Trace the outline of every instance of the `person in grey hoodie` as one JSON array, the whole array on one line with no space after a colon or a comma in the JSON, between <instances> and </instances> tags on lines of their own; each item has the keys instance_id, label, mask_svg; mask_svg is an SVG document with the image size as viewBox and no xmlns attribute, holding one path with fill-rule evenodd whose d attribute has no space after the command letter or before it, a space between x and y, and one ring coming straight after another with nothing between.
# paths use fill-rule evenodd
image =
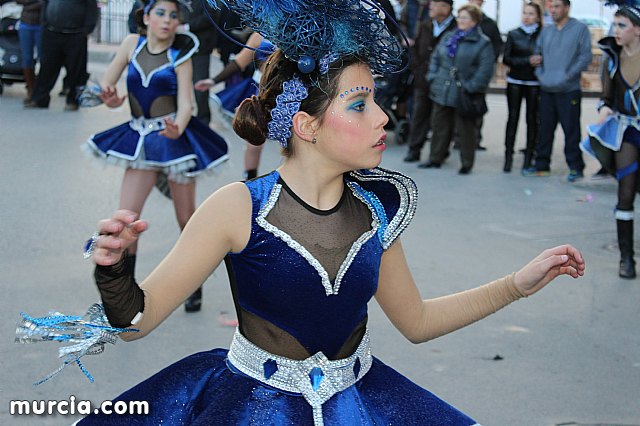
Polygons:
<instances>
[{"instance_id":1,"label":"person in grey hoodie","mask_svg":"<svg viewBox=\"0 0 640 426\"><path fill-rule=\"evenodd\" d=\"M550 11L555 24L544 27L538 39L539 56L535 55L537 67L535 73L541 85L540 110L540 138L536 151L535 167L522 170L524 176L549 176L554 136L558 121L561 125L565 136L565 159L570 170L568 180L573 182L583 177L583 170L585 166L579 146L580 134L581 101L582 95L580 83L581 73L587 69L592 59L591 37L587 26L575 19L569 17L571 4L570 0L552 0Z\"/></svg>"}]
</instances>

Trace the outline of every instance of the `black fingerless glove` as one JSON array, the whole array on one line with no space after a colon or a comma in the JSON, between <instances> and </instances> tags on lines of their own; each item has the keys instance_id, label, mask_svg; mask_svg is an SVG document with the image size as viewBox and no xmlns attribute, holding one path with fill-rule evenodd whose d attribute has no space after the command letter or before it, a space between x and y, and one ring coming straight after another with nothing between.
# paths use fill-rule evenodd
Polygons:
<instances>
[{"instance_id":1,"label":"black fingerless glove","mask_svg":"<svg viewBox=\"0 0 640 426\"><path fill-rule=\"evenodd\" d=\"M101 295L104 309L109 322L113 327L124 328L131 326L133 319L144 311L144 293L137 284L134 277L133 259L125 254L119 262L111 266L106 266L96 265L94 273L95 281Z\"/></svg>"},{"instance_id":2,"label":"black fingerless glove","mask_svg":"<svg viewBox=\"0 0 640 426\"><path fill-rule=\"evenodd\" d=\"M231 60L220 73L216 75L213 79L214 83L217 84L227 79L233 75L237 73L242 72L242 70L236 62L235 60Z\"/></svg>"}]
</instances>

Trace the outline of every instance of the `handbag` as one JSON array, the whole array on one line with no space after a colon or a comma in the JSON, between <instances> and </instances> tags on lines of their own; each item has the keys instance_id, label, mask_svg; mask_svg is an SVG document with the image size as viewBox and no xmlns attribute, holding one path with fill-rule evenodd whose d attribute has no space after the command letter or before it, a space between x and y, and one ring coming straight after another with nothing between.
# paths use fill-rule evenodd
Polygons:
<instances>
[{"instance_id":1,"label":"handbag","mask_svg":"<svg viewBox=\"0 0 640 426\"><path fill-rule=\"evenodd\" d=\"M459 85L458 100L457 99L456 111L458 115L464 118L476 118L485 115L488 111L484 93L470 93Z\"/></svg>"},{"instance_id":2,"label":"handbag","mask_svg":"<svg viewBox=\"0 0 640 426\"><path fill-rule=\"evenodd\" d=\"M462 85L458 77L458 70L455 66L450 69L450 74L455 80L458 90L458 97L456 105L456 111L458 115L464 118L475 118L483 116L489 111L486 103L485 94L481 92L473 93L468 92Z\"/></svg>"}]
</instances>

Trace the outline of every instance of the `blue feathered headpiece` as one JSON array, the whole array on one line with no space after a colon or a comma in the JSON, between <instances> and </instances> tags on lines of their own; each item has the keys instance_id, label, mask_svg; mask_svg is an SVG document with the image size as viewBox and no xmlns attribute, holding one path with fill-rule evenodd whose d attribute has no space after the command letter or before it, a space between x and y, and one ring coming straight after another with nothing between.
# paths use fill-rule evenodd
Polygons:
<instances>
[{"instance_id":1,"label":"blue feathered headpiece","mask_svg":"<svg viewBox=\"0 0 640 426\"><path fill-rule=\"evenodd\" d=\"M287 58L298 63L300 70L306 74L317 68L321 69L338 58L349 55L358 55L367 59L372 70L382 74L398 71L402 66L402 58L403 48L384 23L384 11L375 0L218 0L241 17L243 24L257 32L281 49ZM218 8L215 0L206 0L212 8Z\"/></svg>"},{"instance_id":2,"label":"blue feathered headpiece","mask_svg":"<svg viewBox=\"0 0 640 426\"><path fill-rule=\"evenodd\" d=\"M635 0L606 0L605 2L605 6L620 6L618 7L625 6L638 6L639 2Z\"/></svg>"}]
</instances>

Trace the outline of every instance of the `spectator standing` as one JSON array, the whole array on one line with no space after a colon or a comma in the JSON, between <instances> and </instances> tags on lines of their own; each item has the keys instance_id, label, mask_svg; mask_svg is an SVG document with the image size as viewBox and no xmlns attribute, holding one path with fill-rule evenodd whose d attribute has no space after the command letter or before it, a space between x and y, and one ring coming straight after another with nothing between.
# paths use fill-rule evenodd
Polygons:
<instances>
[{"instance_id":1,"label":"spectator standing","mask_svg":"<svg viewBox=\"0 0 640 426\"><path fill-rule=\"evenodd\" d=\"M541 7L537 4L532 2L524 5L521 25L508 33L507 39L504 50L503 63L510 68L507 74L507 92L508 118L505 135L505 157L503 171L510 172L512 167L514 148L522 100L526 101L526 121L527 127L525 156L522 169L529 169L531 165L538 137L539 115L539 83L535 75L535 67L540 66L540 56L535 56L537 40L541 30Z\"/></svg>"},{"instance_id":2,"label":"spectator standing","mask_svg":"<svg viewBox=\"0 0 640 426\"><path fill-rule=\"evenodd\" d=\"M580 83L581 73L586 70L592 59L591 42L590 34L586 25L569 16L571 4L570 0L552 0L550 12L555 24L543 28L538 40L538 48L543 63L535 70L541 87L540 106L540 138L536 151L535 167L522 171L525 176L549 176L555 129L560 121L565 137L564 155L570 170L568 180L573 182L583 177L584 161L579 147L580 133L581 99L582 95Z\"/></svg>"},{"instance_id":3,"label":"spectator standing","mask_svg":"<svg viewBox=\"0 0 640 426\"><path fill-rule=\"evenodd\" d=\"M410 44L413 44L419 22L423 20L427 17L426 11L428 11L428 0L405 0L400 17L400 21L405 32L409 40Z\"/></svg>"},{"instance_id":4,"label":"spectator standing","mask_svg":"<svg viewBox=\"0 0 640 426\"><path fill-rule=\"evenodd\" d=\"M490 39L493 49L495 60L496 62L499 58L501 53L502 53L503 45L502 37L501 37L499 29L495 20L486 15L482 10L485 0L469 0L469 3L476 5L480 9L482 13L482 17L479 26L481 31Z\"/></svg>"},{"instance_id":5,"label":"spectator standing","mask_svg":"<svg viewBox=\"0 0 640 426\"><path fill-rule=\"evenodd\" d=\"M193 83L208 78L209 74L210 62L211 53L216 46L218 41L218 33L206 12L201 1L196 1L191 3L192 10L188 18L189 31L196 35L200 43L198 50L192 57L193 73ZM197 118L201 120L204 124L209 125L211 118L211 114L209 106L209 93L195 90L195 99L197 107Z\"/></svg>"},{"instance_id":6,"label":"spectator standing","mask_svg":"<svg viewBox=\"0 0 640 426\"><path fill-rule=\"evenodd\" d=\"M433 110L432 117L433 131L429 161L420 165L421 168L439 168L449 154L449 147L455 125L459 135L460 153L462 166L459 170L459 174L466 175L470 173L474 163L476 143L475 117L463 117L455 111L462 88L469 93L481 93L486 91L494 71L494 58L491 42L480 30L478 25L482 16L480 9L472 4L466 4L458 10L457 23L458 29L447 34L437 46L432 56L427 77L430 88L430 97L433 102Z\"/></svg>"},{"instance_id":7,"label":"spectator standing","mask_svg":"<svg viewBox=\"0 0 640 426\"><path fill-rule=\"evenodd\" d=\"M87 63L87 37L93 30L96 24L97 14L97 7L96 0L46 0L44 4L44 23L41 65L31 99L24 107L31 108L48 108L50 101L50 93L56 83L62 66L64 65L69 79L69 91L66 97L65 111L74 111L78 110L77 91L78 87L86 84L87 75L86 71Z\"/></svg>"},{"instance_id":8,"label":"spectator standing","mask_svg":"<svg viewBox=\"0 0 640 426\"><path fill-rule=\"evenodd\" d=\"M42 55L42 21L41 16L42 4L41 0L16 0L18 4L23 6L20 18L20 22L18 30L22 60L23 73L26 85L27 95L24 101L25 104L30 101L36 81L34 51L37 52L37 57L39 61Z\"/></svg>"},{"instance_id":9,"label":"spectator standing","mask_svg":"<svg viewBox=\"0 0 640 426\"><path fill-rule=\"evenodd\" d=\"M493 49L495 60L497 62L502 52L503 42L496 21L489 17L482 11L482 17L479 26L481 31L490 39ZM477 133L477 150L486 150L486 147L481 146L482 136L483 116L479 116L476 120L475 124ZM469 3L476 5L481 11L485 0L469 0Z\"/></svg>"},{"instance_id":10,"label":"spectator standing","mask_svg":"<svg viewBox=\"0 0 640 426\"><path fill-rule=\"evenodd\" d=\"M440 41L448 32L456 29L456 21L452 13L453 5L453 0L432 0L429 5L429 19L421 21L418 24L412 58L412 70L414 74L413 93L413 106L408 143L408 153L403 161L410 162L419 161L421 151L426 141L428 133L431 129L432 102L429 96L429 85L426 78L432 53Z\"/></svg>"}]
</instances>

